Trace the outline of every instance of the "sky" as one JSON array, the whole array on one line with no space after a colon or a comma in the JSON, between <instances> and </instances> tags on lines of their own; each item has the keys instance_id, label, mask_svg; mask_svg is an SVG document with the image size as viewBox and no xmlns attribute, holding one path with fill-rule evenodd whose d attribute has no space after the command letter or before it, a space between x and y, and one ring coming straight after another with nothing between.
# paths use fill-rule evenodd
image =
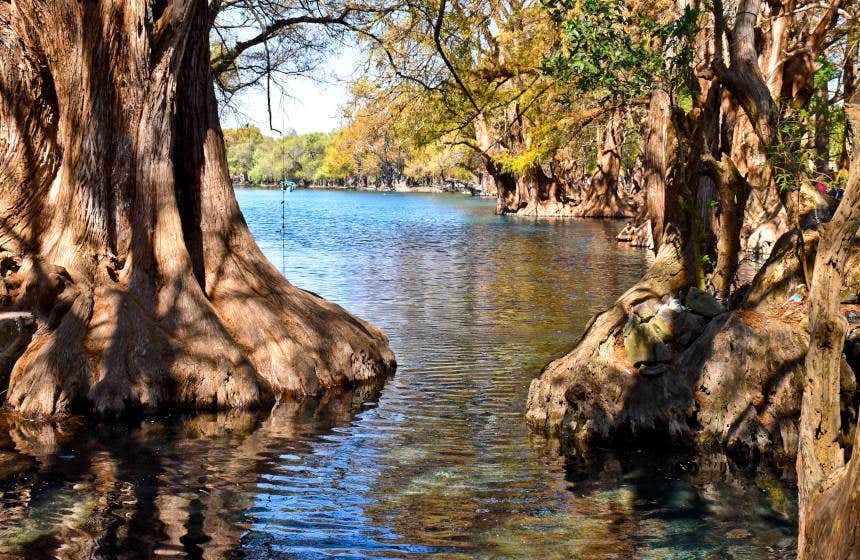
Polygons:
<instances>
[{"instance_id":1,"label":"sky","mask_svg":"<svg viewBox=\"0 0 860 560\"><path fill-rule=\"evenodd\" d=\"M286 83L285 96L276 88L272 87L272 124L275 129L294 130L300 134L312 132L329 132L342 126L341 108L348 102L348 85L338 82L355 77L360 53L355 49L345 47L327 61L316 73L313 79L305 78L293 78ZM222 128L234 128L249 124L258 127L264 135L278 136L277 132L270 130L265 91L253 89L242 93L233 102L240 109L238 113L228 110L222 112Z\"/></svg>"}]
</instances>

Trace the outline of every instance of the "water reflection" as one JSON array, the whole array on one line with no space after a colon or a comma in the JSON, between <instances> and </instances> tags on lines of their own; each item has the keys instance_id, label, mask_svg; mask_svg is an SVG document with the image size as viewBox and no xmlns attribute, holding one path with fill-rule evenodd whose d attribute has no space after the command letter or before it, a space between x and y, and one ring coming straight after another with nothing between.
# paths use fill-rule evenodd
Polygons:
<instances>
[{"instance_id":1,"label":"water reflection","mask_svg":"<svg viewBox=\"0 0 860 560\"><path fill-rule=\"evenodd\" d=\"M648 260L643 252L615 244L615 224L604 222L538 222L494 217L491 203L467 198L296 191L288 201L288 237L280 238L280 192L241 192L240 200L251 228L274 263L280 264L283 241L287 277L337 302L386 329L399 362L398 374L384 385L298 402L283 402L270 411L151 419L134 425L36 424L0 417L0 558L419 558L716 558L757 559L791 557L795 516L792 494L773 473L740 471L720 457L669 456L645 451L591 455L587 461L561 455L555 442L530 434L522 420L528 384L546 362L570 348L594 312L610 303L640 275Z\"/></svg>"},{"instance_id":2,"label":"water reflection","mask_svg":"<svg viewBox=\"0 0 860 560\"><path fill-rule=\"evenodd\" d=\"M271 480L282 476L287 460L313 454L313 441L349 424L360 412L376 405L382 383L312 399L284 402L264 413L238 411L147 420L136 424L110 425L86 425L80 421L46 424L27 422L10 415L0 415L0 430L10 438L3 442L5 450L33 460L0 483L0 554L4 558L149 558L153 557L228 558L254 528L255 505ZM324 503L315 497L314 510L319 514Z\"/></svg>"}]
</instances>

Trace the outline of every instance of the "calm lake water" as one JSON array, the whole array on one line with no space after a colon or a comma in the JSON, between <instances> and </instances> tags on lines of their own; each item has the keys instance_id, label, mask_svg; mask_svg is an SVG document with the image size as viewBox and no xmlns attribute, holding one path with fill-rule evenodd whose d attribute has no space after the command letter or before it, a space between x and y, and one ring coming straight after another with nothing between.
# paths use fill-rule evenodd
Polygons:
<instances>
[{"instance_id":1,"label":"calm lake water","mask_svg":"<svg viewBox=\"0 0 860 560\"><path fill-rule=\"evenodd\" d=\"M603 222L538 222L493 216L493 202L458 196L302 191L286 194L286 236L281 235L281 192L241 191L237 193L250 227L271 260L298 286L317 292L385 329L399 362L397 374L383 385L280 405L265 414L232 413L150 419L133 425L87 425L78 420L54 426L0 419L0 497L0 558L127 558L250 559L293 558L751 559L792 558L796 514L793 491L770 472L738 469L720 456L694 457L641 450L597 451L589 461L560 455L554 442L529 433L523 421L528 384L544 364L571 348L591 315L614 300L643 273L646 254L613 242L618 224Z\"/></svg>"}]
</instances>

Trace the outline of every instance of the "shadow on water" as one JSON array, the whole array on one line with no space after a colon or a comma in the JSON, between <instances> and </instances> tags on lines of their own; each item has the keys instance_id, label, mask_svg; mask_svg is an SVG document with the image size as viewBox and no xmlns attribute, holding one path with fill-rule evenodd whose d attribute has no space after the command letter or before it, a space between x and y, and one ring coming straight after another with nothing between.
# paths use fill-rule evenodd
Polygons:
<instances>
[{"instance_id":1,"label":"shadow on water","mask_svg":"<svg viewBox=\"0 0 860 560\"><path fill-rule=\"evenodd\" d=\"M587 461L561 453L556 442L529 433L523 418L529 383L547 362L572 348L592 314L612 302L641 275L649 261L645 253L614 242L617 225L606 221L550 222L493 217L493 203L465 197L295 191L287 201L287 238L280 237L280 192L240 191L237 196L253 233L274 264L280 264L283 241L288 278L384 328L398 359L398 373L385 384L276 406L264 414L237 412L151 419L130 425L89 425L80 421L46 425L0 417L0 558L128 559L435 558L696 559L774 560L790 557L795 521L793 494L773 473L740 470L722 458L632 450L591 454Z\"/></svg>"}]
</instances>

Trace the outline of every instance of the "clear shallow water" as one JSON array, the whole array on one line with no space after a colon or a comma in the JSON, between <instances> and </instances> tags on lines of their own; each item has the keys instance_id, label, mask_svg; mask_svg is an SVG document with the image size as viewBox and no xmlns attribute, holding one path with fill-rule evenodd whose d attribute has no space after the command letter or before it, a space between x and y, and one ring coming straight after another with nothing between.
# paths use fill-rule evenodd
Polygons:
<instances>
[{"instance_id":1,"label":"clear shallow water","mask_svg":"<svg viewBox=\"0 0 860 560\"><path fill-rule=\"evenodd\" d=\"M152 419L134 425L34 424L0 416L0 558L404 558L759 559L792 557L795 519L793 492L767 471L741 471L719 456L697 457L636 450L596 452L588 462L561 456L554 442L530 434L522 420L528 385L543 365L572 347L592 313L611 302L639 277L646 264L644 253L615 244L616 224L601 222L539 222L494 217L492 202L457 196L301 191L287 194L287 235L281 239L280 191L239 191L238 196L251 229L272 261L296 284L333 300L387 330L399 364L398 373L383 385L280 405L263 415L240 412Z\"/></svg>"}]
</instances>

